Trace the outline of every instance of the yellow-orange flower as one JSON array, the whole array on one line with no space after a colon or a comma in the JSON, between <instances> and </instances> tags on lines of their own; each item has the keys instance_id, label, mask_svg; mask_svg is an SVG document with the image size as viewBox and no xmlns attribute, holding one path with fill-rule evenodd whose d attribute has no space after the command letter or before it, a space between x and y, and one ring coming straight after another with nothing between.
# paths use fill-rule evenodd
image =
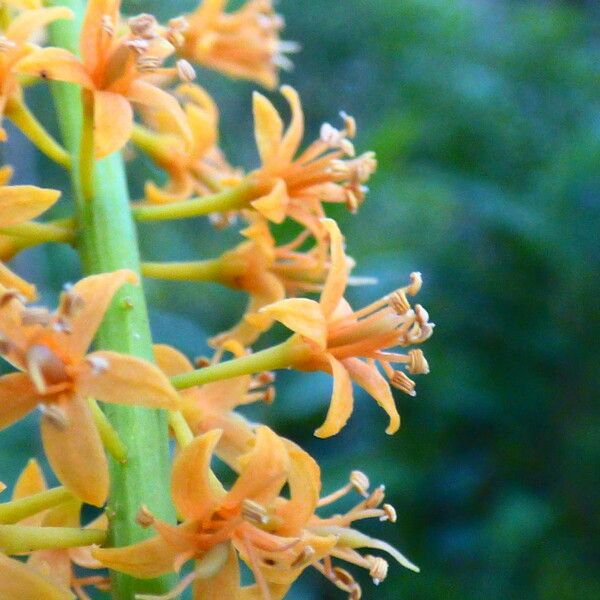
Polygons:
<instances>
[{"instance_id":1,"label":"yellow-orange flower","mask_svg":"<svg viewBox=\"0 0 600 600\"><path fill-rule=\"evenodd\" d=\"M52 467L60 481L86 503L102 505L107 497L109 483L107 460L87 402L88 397L113 402L151 407L176 408L179 402L178 396L163 373L155 366L141 359L108 351L99 351L86 355L87 350L117 289L127 282L134 283L137 279L131 271L122 270L85 278L64 292L58 310L51 315L46 309L26 307L14 292L4 291L0 299L0 353L22 371L0 377L0 429L10 425L39 406L42 410L41 430L44 447Z\"/></svg>"},{"instance_id":2,"label":"yellow-orange flower","mask_svg":"<svg viewBox=\"0 0 600 600\"><path fill-rule=\"evenodd\" d=\"M159 109L169 112L186 140L190 142L190 134L183 110L173 96L150 82L149 77L159 69L164 59L175 51L173 46L162 37L160 29L154 18L149 15L142 15L129 21L129 33L121 34L119 9L121 0L89 0L80 36L81 61L67 50L60 48L43 48L31 54L19 63L19 71L47 79L66 81L78 84L87 91L86 98L93 108L95 157L101 158L119 149L130 139L133 126L133 112L131 103Z\"/></svg>"},{"instance_id":3,"label":"yellow-orange flower","mask_svg":"<svg viewBox=\"0 0 600 600\"><path fill-rule=\"evenodd\" d=\"M11 167L1 167L0 172L0 228L22 223L37 216L46 210L56 202L60 196L59 191L26 185L16 186L9 186L5 185L12 173ZM9 288L14 288L30 300L36 297L35 287L22 279L7 268L4 264L0 263L0 285Z\"/></svg>"},{"instance_id":4,"label":"yellow-orange flower","mask_svg":"<svg viewBox=\"0 0 600 600\"><path fill-rule=\"evenodd\" d=\"M61 19L69 19L73 17L72 11L65 7L56 7L52 8L41 8L26 10L17 15L9 24L4 32L0 32L0 120L8 103L12 97L20 99L22 95L22 91L16 75L19 70L18 63L36 47L27 42L35 32L43 28L49 23ZM0 140L4 140L6 136L4 129L0 129ZM22 8L31 8L23 3Z\"/></svg>"},{"instance_id":5,"label":"yellow-orange flower","mask_svg":"<svg viewBox=\"0 0 600 600\"><path fill-rule=\"evenodd\" d=\"M281 223L286 216L303 224L318 235L322 231L319 225L320 218L324 217L322 202L344 203L354 212L360 205L367 189L364 185L376 167L375 154L370 151L354 159L354 148L350 140L355 134L355 124L352 118L342 113L344 127L341 131L326 123L322 126L320 138L302 152L297 155L304 132L304 117L299 97L295 89L283 85L281 92L289 103L292 115L289 127L284 131L282 118L270 101L255 91L253 105L255 124L255 135L262 166L251 175L264 194L251 202L252 206L270 220Z\"/></svg>"},{"instance_id":6,"label":"yellow-orange flower","mask_svg":"<svg viewBox=\"0 0 600 600\"><path fill-rule=\"evenodd\" d=\"M187 123L193 139L191 147L182 139L180 129L174 121L169 111L146 111L146 119L156 133L153 134L141 129L134 133L133 140L149 154L157 164L169 174L169 182L162 189L152 182L147 182L145 186L145 198L150 203L168 203L187 199L193 196L203 195L220 190L225 185L232 185L240 181L241 174L228 164L218 145L218 108L208 93L201 87L191 84L183 84L176 89L177 95L186 99L184 107Z\"/></svg>"},{"instance_id":7,"label":"yellow-orange flower","mask_svg":"<svg viewBox=\"0 0 600 600\"><path fill-rule=\"evenodd\" d=\"M433 325L428 322L428 314L420 304L411 309L406 295L415 295L421 287L420 274L413 274L409 285L358 311L354 311L343 297L348 279L348 272L343 245L343 238L336 223L330 219L323 219L322 224L330 234L332 264L319 301L303 298L285 299L260 309L253 319L259 322L264 317L279 321L297 334L296 342L305 348L293 366L299 370L313 371L318 370L332 373L334 380L332 399L325 423L314 432L318 437L328 437L337 433L345 425L353 410L352 381L367 391L389 415L390 422L386 432L390 434L396 432L400 425L400 418L388 383L378 370L377 364L381 365L393 386L414 396L414 382L402 371L394 369L391 364L404 363L411 374L428 373L428 366L421 350L413 349L406 354L393 353L384 351L395 346L405 347L421 343L431 336Z\"/></svg>"},{"instance_id":8,"label":"yellow-orange flower","mask_svg":"<svg viewBox=\"0 0 600 600\"><path fill-rule=\"evenodd\" d=\"M230 76L253 80L272 89L277 83L277 67L289 68L291 64L285 53L297 50L297 44L279 41L279 33L284 24L282 18L274 12L271 0L248 0L237 11L225 12L227 0L202 0L196 10L181 19L174 19L169 23L172 39L179 42L179 53L184 57L203 66L221 71Z\"/></svg>"}]
</instances>

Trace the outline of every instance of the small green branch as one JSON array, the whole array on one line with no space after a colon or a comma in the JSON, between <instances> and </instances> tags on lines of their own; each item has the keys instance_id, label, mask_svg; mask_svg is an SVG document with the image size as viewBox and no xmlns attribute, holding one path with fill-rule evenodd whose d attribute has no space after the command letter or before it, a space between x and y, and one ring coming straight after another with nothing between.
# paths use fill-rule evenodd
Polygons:
<instances>
[{"instance_id":1,"label":"small green branch","mask_svg":"<svg viewBox=\"0 0 600 600\"><path fill-rule=\"evenodd\" d=\"M11 95L8 101L5 110L5 114L13 123L17 127L35 144L38 149L51 159L68 170L71 168L71 158L69 154L46 130L21 100Z\"/></svg>"},{"instance_id":2,"label":"small green branch","mask_svg":"<svg viewBox=\"0 0 600 600\"><path fill-rule=\"evenodd\" d=\"M218 282L222 279L223 263L221 259L209 259L211 260L187 262L146 262L141 264L141 271L143 276L156 279L171 280L203 281Z\"/></svg>"},{"instance_id":3,"label":"small green branch","mask_svg":"<svg viewBox=\"0 0 600 600\"><path fill-rule=\"evenodd\" d=\"M123 441L102 410L95 399L89 397L88 403L92 412L95 424L105 448L115 460L122 464L127 463L127 448Z\"/></svg>"},{"instance_id":4,"label":"small green branch","mask_svg":"<svg viewBox=\"0 0 600 600\"><path fill-rule=\"evenodd\" d=\"M0 525L0 549L7 554L14 554L25 553L37 550L80 547L103 543L106 537L106 531L94 529L59 527L34 527L15 525Z\"/></svg>"},{"instance_id":5,"label":"small green branch","mask_svg":"<svg viewBox=\"0 0 600 600\"><path fill-rule=\"evenodd\" d=\"M72 244L75 239L75 234L74 229L52 223L44 223L31 221L6 227L0 228L0 235L4 235L22 238L29 246L51 242Z\"/></svg>"},{"instance_id":6,"label":"small green branch","mask_svg":"<svg viewBox=\"0 0 600 600\"><path fill-rule=\"evenodd\" d=\"M17 499L6 503L0 504L0 523L5 524L13 524L47 509L52 508L72 499L73 495L65 488L61 486L44 491L22 498Z\"/></svg>"},{"instance_id":7,"label":"small green branch","mask_svg":"<svg viewBox=\"0 0 600 600\"><path fill-rule=\"evenodd\" d=\"M247 205L249 201L257 197L256 188L249 181L244 181L236 186L210 195L183 201L165 204L158 204L154 205L144 204L133 207L132 211L135 219L139 221L157 221L182 219L206 215L217 212L223 212L242 209Z\"/></svg>"},{"instance_id":8,"label":"small green branch","mask_svg":"<svg viewBox=\"0 0 600 600\"><path fill-rule=\"evenodd\" d=\"M179 447L182 448L186 447L192 441L194 437L193 433L181 412L177 411L172 411L169 416L169 423Z\"/></svg>"}]
</instances>

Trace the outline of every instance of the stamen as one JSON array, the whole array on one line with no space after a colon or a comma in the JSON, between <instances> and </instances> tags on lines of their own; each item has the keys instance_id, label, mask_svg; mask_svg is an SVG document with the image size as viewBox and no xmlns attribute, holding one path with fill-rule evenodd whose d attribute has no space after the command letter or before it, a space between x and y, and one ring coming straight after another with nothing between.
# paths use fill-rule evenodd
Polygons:
<instances>
[{"instance_id":1,"label":"stamen","mask_svg":"<svg viewBox=\"0 0 600 600\"><path fill-rule=\"evenodd\" d=\"M417 295L420 290L422 286L422 277L420 272L414 272L410 274L410 278L411 282L406 288L407 293L413 296Z\"/></svg>"},{"instance_id":2,"label":"stamen","mask_svg":"<svg viewBox=\"0 0 600 600\"><path fill-rule=\"evenodd\" d=\"M353 470L350 475L350 483L355 490L364 497L368 497L368 489L370 486L370 482L366 474L357 470Z\"/></svg>"},{"instance_id":3,"label":"stamen","mask_svg":"<svg viewBox=\"0 0 600 600\"><path fill-rule=\"evenodd\" d=\"M69 287L62 292L60 296L59 303L58 312L66 317L70 319L83 309L85 302L82 296Z\"/></svg>"},{"instance_id":4,"label":"stamen","mask_svg":"<svg viewBox=\"0 0 600 600\"><path fill-rule=\"evenodd\" d=\"M376 488L364 502L363 505L366 508L374 508L380 505L383 500L385 496L385 486L382 484Z\"/></svg>"},{"instance_id":5,"label":"stamen","mask_svg":"<svg viewBox=\"0 0 600 600\"><path fill-rule=\"evenodd\" d=\"M332 581L342 589L343 589L349 593L349 600L359 600L362 596L362 590L360 586L349 572L339 567L333 567L332 572Z\"/></svg>"},{"instance_id":6,"label":"stamen","mask_svg":"<svg viewBox=\"0 0 600 600\"><path fill-rule=\"evenodd\" d=\"M365 558L370 564L370 569L369 574L373 580L373 584L377 585L383 581L386 577L388 572L389 565L387 561L381 557L377 557L370 555L365 556Z\"/></svg>"},{"instance_id":7,"label":"stamen","mask_svg":"<svg viewBox=\"0 0 600 600\"><path fill-rule=\"evenodd\" d=\"M14 43L11 39L10 41L6 36L0 36L0 52L3 53L15 48L16 46L15 41Z\"/></svg>"},{"instance_id":8,"label":"stamen","mask_svg":"<svg viewBox=\"0 0 600 600\"><path fill-rule=\"evenodd\" d=\"M293 568L303 567L310 563L313 557L316 553L315 549L311 545L306 545L301 552L291 564L290 566Z\"/></svg>"},{"instance_id":9,"label":"stamen","mask_svg":"<svg viewBox=\"0 0 600 600\"><path fill-rule=\"evenodd\" d=\"M49 420L53 425L62 430L64 430L68 426L69 422L68 418L64 411L58 406L53 404L50 405L41 403L38 407L43 417Z\"/></svg>"},{"instance_id":10,"label":"stamen","mask_svg":"<svg viewBox=\"0 0 600 600\"><path fill-rule=\"evenodd\" d=\"M192 65L185 59L181 59L176 62L176 68L179 79L184 82L189 82L193 81L196 77L196 73Z\"/></svg>"},{"instance_id":11,"label":"stamen","mask_svg":"<svg viewBox=\"0 0 600 600\"><path fill-rule=\"evenodd\" d=\"M154 39L158 34L157 30L158 22L154 16L146 13L141 14L129 19L128 24L130 30L134 36L146 39Z\"/></svg>"},{"instance_id":12,"label":"stamen","mask_svg":"<svg viewBox=\"0 0 600 600\"><path fill-rule=\"evenodd\" d=\"M414 374L429 374L429 366L427 361L422 350L418 349L413 349L408 352L409 360L407 366L409 373Z\"/></svg>"},{"instance_id":13,"label":"stamen","mask_svg":"<svg viewBox=\"0 0 600 600\"><path fill-rule=\"evenodd\" d=\"M356 123L355 119L344 111L340 111L340 116L344 122L344 126L346 134L349 138L354 138L356 134Z\"/></svg>"},{"instance_id":14,"label":"stamen","mask_svg":"<svg viewBox=\"0 0 600 600\"><path fill-rule=\"evenodd\" d=\"M22 311L21 315L21 319L22 325L26 326L39 325L45 326L49 325L50 321L50 313L48 309L43 307L32 307L26 309Z\"/></svg>"},{"instance_id":15,"label":"stamen","mask_svg":"<svg viewBox=\"0 0 600 600\"><path fill-rule=\"evenodd\" d=\"M402 316L406 314L410 309L410 305L406 297L405 289L400 289L393 292L388 296L388 300L389 304L394 311L398 316Z\"/></svg>"},{"instance_id":16,"label":"stamen","mask_svg":"<svg viewBox=\"0 0 600 600\"><path fill-rule=\"evenodd\" d=\"M144 54L148 50L150 46L148 40L136 38L137 39L128 40L124 42L124 45L130 48L136 52L140 55Z\"/></svg>"},{"instance_id":17,"label":"stamen","mask_svg":"<svg viewBox=\"0 0 600 600\"><path fill-rule=\"evenodd\" d=\"M388 521L394 524L397 520L397 514L395 508L390 504L387 503L382 506L382 508L385 514L380 517L379 521Z\"/></svg>"},{"instance_id":18,"label":"stamen","mask_svg":"<svg viewBox=\"0 0 600 600\"><path fill-rule=\"evenodd\" d=\"M8 340L6 339L0 338L0 355L7 355L12 352L15 348L14 344Z\"/></svg>"},{"instance_id":19,"label":"stamen","mask_svg":"<svg viewBox=\"0 0 600 600\"><path fill-rule=\"evenodd\" d=\"M415 387L416 386L415 382L411 379L402 371L394 371L393 375L390 381L391 385L397 389L411 396L416 396Z\"/></svg>"},{"instance_id":20,"label":"stamen","mask_svg":"<svg viewBox=\"0 0 600 600\"><path fill-rule=\"evenodd\" d=\"M29 376L40 395L46 393L49 384L55 384L68 381L68 377L65 365L61 359L45 345L37 344L33 344L27 351L25 359Z\"/></svg>"},{"instance_id":21,"label":"stamen","mask_svg":"<svg viewBox=\"0 0 600 600\"><path fill-rule=\"evenodd\" d=\"M243 519L254 525L261 526L268 523L269 519L267 510L260 504L250 499L243 499L241 513Z\"/></svg>"},{"instance_id":22,"label":"stamen","mask_svg":"<svg viewBox=\"0 0 600 600\"><path fill-rule=\"evenodd\" d=\"M92 375L99 375L107 371L109 367L109 363L107 359L103 357L99 356L89 356L84 359L90 366L92 370Z\"/></svg>"},{"instance_id":23,"label":"stamen","mask_svg":"<svg viewBox=\"0 0 600 600\"><path fill-rule=\"evenodd\" d=\"M144 528L148 528L154 524L155 518L153 514L149 510L147 506L144 503L140 508L136 516L135 520L137 524Z\"/></svg>"},{"instance_id":24,"label":"stamen","mask_svg":"<svg viewBox=\"0 0 600 600\"><path fill-rule=\"evenodd\" d=\"M321 141L331 148L336 149L341 149L347 156L354 156L355 152L353 144L345 137L345 132L339 130L327 122L322 124L320 131L320 137Z\"/></svg>"},{"instance_id":25,"label":"stamen","mask_svg":"<svg viewBox=\"0 0 600 600\"><path fill-rule=\"evenodd\" d=\"M139 71L143 73L148 72L152 72L156 70L160 67L162 63L162 59L154 56L144 55L137 57L136 61L136 65Z\"/></svg>"},{"instance_id":26,"label":"stamen","mask_svg":"<svg viewBox=\"0 0 600 600\"><path fill-rule=\"evenodd\" d=\"M26 298L16 290L12 289L7 289L0 297L0 308L2 308L13 300L16 300L24 305L27 301Z\"/></svg>"},{"instance_id":27,"label":"stamen","mask_svg":"<svg viewBox=\"0 0 600 600\"><path fill-rule=\"evenodd\" d=\"M111 37L114 36L115 30L114 23L110 15L103 15L101 19L101 29Z\"/></svg>"}]
</instances>

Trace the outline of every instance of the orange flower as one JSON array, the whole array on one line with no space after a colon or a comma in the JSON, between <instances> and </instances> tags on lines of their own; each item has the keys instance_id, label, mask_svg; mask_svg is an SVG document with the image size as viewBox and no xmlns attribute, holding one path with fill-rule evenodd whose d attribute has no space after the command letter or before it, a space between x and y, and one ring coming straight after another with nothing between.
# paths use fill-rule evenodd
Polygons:
<instances>
[{"instance_id":1,"label":"orange flower","mask_svg":"<svg viewBox=\"0 0 600 600\"><path fill-rule=\"evenodd\" d=\"M228 0L202 0L198 8L183 18L173 20L169 23L172 37L180 42L179 54L184 57L203 66L221 71L230 76L253 80L272 89L277 83L277 67L290 68L291 64L284 53L297 51L298 47L295 43L279 41L279 33L284 24L282 18L274 12L271 0L249 0L236 11L228 13L224 11Z\"/></svg>"},{"instance_id":2,"label":"orange flower","mask_svg":"<svg viewBox=\"0 0 600 600\"><path fill-rule=\"evenodd\" d=\"M119 271L87 277L63 293L58 310L53 315L43 308L27 308L14 292L5 292L0 299L0 349L3 355L22 372L0 377L0 429L10 425L39 406L42 411L41 432L45 450L58 479L83 501L102 506L107 496L109 482L107 460L86 399L91 397L110 402L165 408L177 407L179 399L168 380L157 367L141 359L108 351L99 351L85 355L115 292L126 282L135 283L136 277L130 270Z\"/></svg>"},{"instance_id":3,"label":"orange flower","mask_svg":"<svg viewBox=\"0 0 600 600\"><path fill-rule=\"evenodd\" d=\"M81 600L90 600L83 588L90 585L106 586L108 582L106 577L101 576L77 577L74 565L87 569L99 569L103 566L91 556L91 546L86 547L39 550L30 553L27 564L34 568L37 572L45 574L63 589L74 591ZM37 526L64 527L80 527L81 502L75 498L54 508L42 512L18 523ZM31 459L20 475L15 485L13 496L13 500L24 498L47 490L46 482L40 467L35 459ZM104 513L86 526L95 529L106 529L108 524L106 516Z\"/></svg>"},{"instance_id":4,"label":"orange flower","mask_svg":"<svg viewBox=\"0 0 600 600\"><path fill-rule=\"evenodd\" d=\"M241 174L228 164L218 145L218 108L207 92L199 86L191 84L183 84L177 88L176 93L187 100L184 109L188 125L193 141L190 147L181 138L179 128L172 118L170 113L165 111L146 111L145 116L157 134L151 133L141 128L134 132L133 140L153 158L156 163L168 173L169 181L166 187L160 189L152 182L147 182L145 188L146 200L150 203L168 203L187 199L195 195L203 195L220 190L225 185L232 185L239 182Z\"/></svg>"},{"instance_id":5,"label":"orange flower","mask_svg":"<svg viewBox=\"0 0 600 600\"><path fill-rule=\"evenodd\" d=\"M0 228L22 223L39 215L55 203L61 195L59 191L26 185L20 186L5 186L12 173L11 167L1 167L0 172ZM0 262L0 285L18 290L22 294L29 299L35 298L36 294L35 287L16 275Z\"/></svg>"},{"instance_id":6,"label":"orange flower","mask_svg":"<svg viewBox=\"0 0 600 600\"><path fill-rule=\"evenodd\" d=\"M21 99L22 91L16 75L19 70L18 63L36 47L27 42L36 32L55 20L73 18L73 12L65 7L56 7L52 8L38 8L34 10L26 10L15 17L10 23L4 32L0 33L0 120L11 98ZM0 129L0 140L6 140L6 135L4 129ZM22 3L15 4L16 6L22 4L21 8L32 8Z\"/></svg>"},{"instance_id":7,"label":"orange flower","mask_svg":"<svg viewBox=\"0 0 600 600\"><path fill-rule=\"evenodd\" d=\"M190 133L183 111L174 97L148 81L149 76L157 71L165 58L174 52L173 46L163 38L157 23L149 14L129 19L129 33L121 35L119 8L121 0L89 0L80 37L82 61L63 48L43 48L33 53L19 63L19 71L47 79L66 81L78 84L87 91L86 99L93 107L95 157L101 158L118 150L130 139L133 126L133 111L130 103L155 108L169 112L184 138L190 142Z\"/></svg>"},{"instance_id":8,"label":"orange flower","mask_svg":"<svg viewBox=\"0 0 600 600\"><path fill-rule=\"evenodd\" d=\"M355 124L352 118L342 113L345 125L343 130L338 130L328 124L322 125L320 138L296 157L304 132L304 119L299 97L296 91L288 86L282 86L281 91L290 105L292 116L288 129L284 132L282 119L272 103L259 93L254 93L255 136L262 165L252 176L264 193L251 202L252 206L270 220L279 223L287 216L305 225L317 235L322 232L319 221L324 215L321 201L345 203L353 212L363 200L366 190L364 184L376 168L374 153L368 152L356 158L346 159L354 156L354 148L349 139L355 135Z\"/></svg>"},{"instance_id":9,"label":"orange flower","mask_svg":"<svg viewBox=\"0 0 600 600\"><path fill-rule=\"evenodd\" d=\"M390 416L390 422L386 432L391 434L399 430L400 420L389 385L377 368L377 364L381 365L393 386L414 396L414 383L403 371L395 370L390 364L405 363L410 374L428 373L428 366L421 350L413 349L406 354L390 353L384 350L397 346L408 346L421 343L431 336L433 325L428 322L427 312L419 305L411 308L405 295L415 295L421 287L420 274L412 273L410 286L402 288L361 310L353 311L343 297L348 279L348 272L343 245L343 238L336 223L330 219L322 219L322 225L330 234L332 264L319 301L302 298L285 299L260 309L256 317L246 317L259 322L264 318L277 320L296 333L296 340L305 350L292 366L300 370L313 371L318 370L332 373L334 380L333 393L326 421L314 434L320 437L328 437L337 433L345 425L353 410L352 381L366 390Z\"/></svg>"}]
</instances>

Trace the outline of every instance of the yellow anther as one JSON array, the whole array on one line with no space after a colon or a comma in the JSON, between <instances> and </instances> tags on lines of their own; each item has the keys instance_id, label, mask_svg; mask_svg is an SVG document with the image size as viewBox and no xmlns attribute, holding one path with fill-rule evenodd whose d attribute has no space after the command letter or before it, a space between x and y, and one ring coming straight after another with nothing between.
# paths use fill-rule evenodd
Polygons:
<instances>
[{"instance_id":1,"label":"yellow anther","mask_svg":"<svg viewBox=\"0 0 600 600\"><path fill-rule=\"evenodd\" d=\"M371 555L368 555L365 557L368 562L370 567L369 574L373 580L373 582L377 585L381 582L386 578L389 566L388 562L384 559L380 557L376 557Z\"/></svg>"},{"instance_id":2,"label":"yellow anther","mask_svg":"<svg viewBox=\"0 0 600 600\"><path fill-rule=\"evenodd\" d=\"M242 503L242 508L241 513L243 518L247 521L257 526L265 525L269 519L267 510L260 504L250 499L245 499Z\"/></svg>"},{"instance_id":3,"label":"yellow anther","mask_svg":"<svg viewBox=\"0 0 600 600\"><path fill-rule=\"evenodd\" d=\"M390 306L394 311L397 315L401 316L407 313L410 309L410 305L406 297L405 289L400 289L395 291L388 296L388 301Z\"/></svg>"},{"instance_id":4,"label":"yellow anther","mask_svg":"<svg viewBox=\"0 0 600 600\"><path fill-rule=\"evenodd\" d=\"M397 520L397 514L395 508L390 504L386 503L381 507L385 514L380 517L380 521L388 521L394 524Z\"/></svg>"},{"instance_id":5,"label":"yellow anther","mask_svg":"<svg viewBox=\"0 0 600 600\"><path fill-rule=\"evenodd\" d=\"M429 366L427 361L422 350L420 349L413 349L408 352L409 360L407 364L408 372L415 375L418 374L429 374Z\"/></svg>"},{"instance_id":6,"label":"yellow anther","mask_svg":"<svg viewBox=\"0 0 600 600\"><path fill-rule=\"evenodd\" d=\"M364 497L368 497L368 490L370 486L370 482L366 474L357 470L353 470L350 475L350 483L355 490Z\"/></svg>"},{"instance_id":7,"label":"yellow anther","mask_svg":"<svg viewBox=\"0 0 600 600\"><path fill-rule=\"evenodd\" d=\"M411 396L416 396L415 387L415 382L411 379L402 371L394 371L392 376L390 380L391 385L397 389Z\"/></svg>"}]
</instances>

